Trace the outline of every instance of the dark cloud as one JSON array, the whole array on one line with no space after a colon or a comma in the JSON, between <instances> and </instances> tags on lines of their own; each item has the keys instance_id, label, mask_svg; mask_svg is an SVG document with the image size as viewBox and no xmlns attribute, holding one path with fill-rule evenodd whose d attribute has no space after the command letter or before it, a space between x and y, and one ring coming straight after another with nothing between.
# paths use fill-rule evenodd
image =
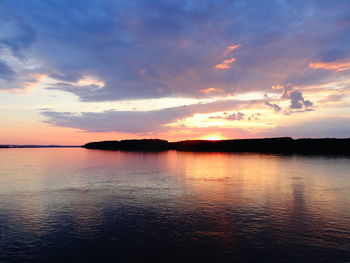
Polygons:
<instances>
[{"instance_id":1,"label":"dark cloud","mask_svg":"<svg viewBox=\"0 0 350 263\"><path fill-rule=\"evenodd\" d=\"M305 100L301 92L297 90L293 90L295 91L290 92L288 96L289 96L290 100L291 103L289 107L292 109L299 109L308 108L312 106L314 104L309 100Z\"/></svg>"},{"instance_id":2,"label":"dark cloud","mask_svg":"<svg viewBox=\"0 0 350 263\"><path fill-rule=\"evenodd\" d=\"M258 112L256 113L255 113L251 115L247 118L249 121L254 120L259 120L261 115L262 115L262 114Z\"/></svg>"},{"instance_id":3,"label":"dark cloud","mask_svg":"<svg viewBox=\"0 0 350 263\"><path fill-rule=\"evenodd\" d=\"M279 105L275 104L276 103L265 102L265 106L266 105L270 107L277 113L282 109Z\"/></svg>"},{"instance_id":4,"label":"dark cloud","mask_svg":"<svg viewBox=\"0 0 350 263\"><path fill-rule=\"evenodd\" d=\"M342 59L345 57L350 57L350 50L340 46L338 47L336 47L336 46L332 48L324 51L319 54L321 54L320 59L320 61L325 62L332 62L337 60Z\"/></svg>"},{"instance_id":5,"label":"dark cloud","mask_svg":"<svg viewBox=\"0 0 350 263\"><path fill-rule=\"evenodd\" d=\"M140 112L134 111L108 111L100 113L93 113L89 112L78 115L67 112L62 113L49 111L41 113L49 119L46 122L57 126L75 128L91 132L106 132L115 131L131 133L144 133L157 131L161 131L165 129L162 125L182 116L185 116L181 110L164 109L166 110L150 111L144 111Z\"/></svg>"},{"instance_id":6,"label":"dark cloud","mask_svg":"<svg viewBox=\"0 0 350 263\"><path fill-rule=\"evenodd\" d=\"M230 114L226 112L225 111L223 116L212 116L208 118L213 119L222 119L230 121L239 121L244 119L245 118L245 114L241 112L234 113Z\"/></svg>"},{"instance_id":7,"label":"dark cloud","mask_svg":"<svg viewBox=\"0 0 350 263\"><path fill-rule=\"evenodd\" d=\"M76 94L82 101L106 101L133 98L151 98L175 96L197 97L214 95L200 91L214 87L226 94L245 91L266 91L277 83L289 83L299 85L307 83L320 83L332 77L334 72L319 74L317 69L306 71L309 62L348 56L350 50L349 27L346 23L350 6L349 1L306 1L302 0L288 1L256 1L206 0L200 1L182 0L174 1L170 0L134 1L118 0L96 1L90 0L62 1L4 0L0 2L0 18L3 22L0 31L0 48L8 47L14 55L22 59L33 58L41 62L40 72L63 82L53 87ZM90 76L105 82L104 88L78 86L73 84L85 76ZM214 65L233 58L237 59L226 69L216 69ZM241 47L224 56L227 46L240 43ZM338 71L337 76L347 73ZM300 106L300 102L292 106Z\"/></svg>"},{"instance_id":8,"label":"dark cloud","mask_svg":"<svg viewBox=\"0 0 350 263\"><path fill-rule=\"evenodd\" d=\"M14 77L15 73L15 71L7 65L7 64L0 60L0 79L9 80L10 80ZM0 88L1 90L1 85Z\"/></svg>"},{"instance_id":9,"label":"dark cloud","mask_svg":"<svg viewBox=\"0 0 350 263\"><path fill-rule=\"evenodd\" d=\"M92 132L100 132L115 131L133 133L160 132L170 129L164 125L177 120L192 116L196 113L202 113L202 114L214 112L231 110L233 108L237 108L248 107L257 103L254 101L247 102L231 101L217 101L217 102L202 104L195 104L187 106L168 108L159 110L143 111L107 111L99 113L86 112L79 114L68 112L43 111L42 114L48 118L46 122L57 126L75 128ZM224 119L231 120L240 120L244 118L244 114L240 112L232 114L225 114Z\"/></svg>"},{"instance_id":10,"label":"dark cloud","mask_svg":"<svg viewBox=\"0 0 350 263\"><path fill-rule=\"evenodd\" d=\"M290 84L286 84L288 85L275 87L273 88L279 90L283 90L283 92L281 98L284 99L288 99L290 100L290 104L289 108L293 110L310 110L310 107L312 107L314 103L309 100L305 100L301 92L302 91L297 90L295 87ZM271 106L270 103L266 102L265 105ZM278 109L277 106L276 109Z\"/></svg>"},{"instance_id":11,"label":"dark cloud","mask_svg":"<svg viewBox=\"0 0 350 263\"><path fill-rule=\"evenodd\" d=\"M225 114L225 115L224 119L227 120L233 121L236 120L243 120L245 116L245 114L240 112L236 112L238 113L229 114Z\"/></svg>"},{"instance_id":12,"label":"dark cloud","mask_svg":"<svg viewBox=\"0 0 350 263\"><path fill-rule=\"evenodd\" d=\"M1 27L0 32L0 52L3 47L7 47L11 50L13 55L20 58L25 58L24 50L28 48L35 42L36 38L36 32L34 28L24 19L23 15L18 15L13 8L10 7L4 2L0 4L1 11L0 12Z\"/></svg>"}]
</instances>

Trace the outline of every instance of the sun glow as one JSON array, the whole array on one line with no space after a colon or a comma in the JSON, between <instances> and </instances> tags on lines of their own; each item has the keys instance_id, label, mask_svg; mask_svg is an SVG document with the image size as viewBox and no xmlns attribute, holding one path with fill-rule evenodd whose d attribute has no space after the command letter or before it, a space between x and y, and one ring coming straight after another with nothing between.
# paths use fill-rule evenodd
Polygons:
<instances>
[{"instance_id":1,"label":"sun glow","mask_svg":"<svg viewBox=\"0 0 350 263\"><path fill-rule=\"evenodd\" d=\"M225 138L221 136L217 135L208 135L200 138L203 140L209 140L213 141L220 140L224 140Z\"/></svg>"}]
</instances>

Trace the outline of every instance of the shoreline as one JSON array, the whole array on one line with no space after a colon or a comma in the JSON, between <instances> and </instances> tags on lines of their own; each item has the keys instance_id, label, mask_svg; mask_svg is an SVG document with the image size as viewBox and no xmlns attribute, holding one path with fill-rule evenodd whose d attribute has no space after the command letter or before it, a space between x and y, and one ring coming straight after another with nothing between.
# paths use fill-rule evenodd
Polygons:
<instances>
[{"instance_id":1,"label":"shoreline","mask_svg":"<svg viewBox=\"0 0 350 263\"><path fill-rule=\"evenodd\" d=\"M180 151L203 152L243 152L260 153L303 154L316 154L339 155L350 155L350 138L339 139L333 138L329 138L311 139L307 138L299 139L293 139L289 137L279 137L277 138L249 139L221 140L214 141L204 140L190 140L174 142L169 142L165 140L155 139L126 140L116 141L109 141L91 142L84 145L82 147L87 149L110 150L133 151L143 151L148 152L173 150Z\"/></svg>"}]
</instances>

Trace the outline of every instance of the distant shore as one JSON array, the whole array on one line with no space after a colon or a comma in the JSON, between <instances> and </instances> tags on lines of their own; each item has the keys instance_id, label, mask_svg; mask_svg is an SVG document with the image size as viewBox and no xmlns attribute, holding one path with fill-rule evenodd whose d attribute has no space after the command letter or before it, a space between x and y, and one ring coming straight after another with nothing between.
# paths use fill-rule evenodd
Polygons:
<instances>
[{"instance_id":1,"label":"distant shore","mask_svg":"<svg viewBox=\"0 0 350 263\"><path fill-rule=\"evenodd\" d=\"M134 151L164 151L171 150L201 152L246 152L269 153L280 153L291 154L295 153L308 154L346 155L350 155L350 138L339 139L335 138L329 138L311 139L307 138L303 139L295 139L288 137L280 137L276 138L250 139L220 140L215 141L205 140L190 140L174 142L169 142L165 140L155 139L128 140L91 142L81 146L88 149L111 150Z\"/></svg>"},{"instance_id":2,"label":"distant shore","mask_svg":"<svg viewBox=\"0 0 350 263\"><path fill-rule=\"evenodd\" d=\"M82 147L80 146L69 146L53 145L0 145L0 148L73 148Z\"/></svg>"}]
</instances>

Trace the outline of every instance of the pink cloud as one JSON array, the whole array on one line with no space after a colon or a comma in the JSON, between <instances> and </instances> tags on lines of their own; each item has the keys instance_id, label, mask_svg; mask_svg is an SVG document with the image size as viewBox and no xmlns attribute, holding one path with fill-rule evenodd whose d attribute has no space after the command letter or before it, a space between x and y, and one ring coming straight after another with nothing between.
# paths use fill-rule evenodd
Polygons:
<instances>
[{"instance_id":1,"label":"pink cloud","mask_svg":"<svg viewBox=\"0 0 350 263\"><path fill-rule=\"evenodd\" d=\"M338 72L348 70L350 69L350 62L314 62L316 63L311 63L310 62L309 67L317 69L321 69L332 70Z\"/></svg>"},{"instance_id":2,"label":"pink cloud","mask_svg":"<svg viewBox=\"0 0 350 263\"><path fill-rule=\"evenodd\" d=\"M215 68L220 69L228 69L232 67L232 65L231 64L236 61L236 58L230 58L232 59L228 59L224 60L220 63L216 65L215 64Z\"/></svg>"},{"instance_id":3,"label":"pink cloud","mask_svg":"<svg viewBox=\"0 0 350 263\"><path fill-rule=\"evenodd\" d=\"M235 44L237 45L231 45L227 46L226 50L223 52L223 56L226 56L231 52L236 49L240 48L242 46L239 44Z\"/></svg>"}]
</instances>

